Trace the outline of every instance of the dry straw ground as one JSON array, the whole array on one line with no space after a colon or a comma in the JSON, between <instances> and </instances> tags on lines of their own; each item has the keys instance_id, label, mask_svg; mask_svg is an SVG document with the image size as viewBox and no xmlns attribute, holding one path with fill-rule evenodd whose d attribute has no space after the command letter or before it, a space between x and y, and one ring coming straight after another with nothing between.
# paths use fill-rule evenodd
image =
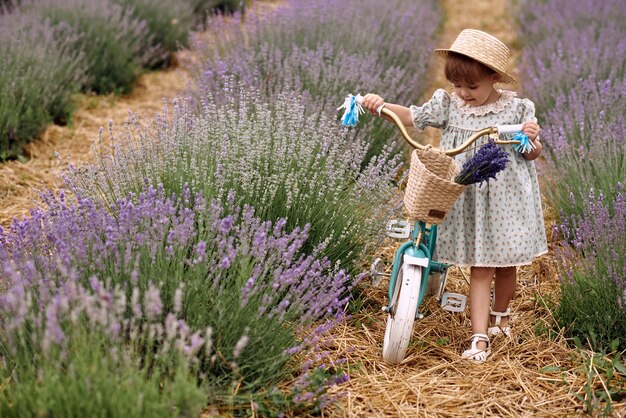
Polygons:
<instances>
[{"instance_id":1,"label":"dry straw ground","mask_svg":"<svg viewBox=\"0 0 626 418\"><path fill-rule=\"evenodd\" d=\"M426 317L416 323L407 358L400 366L388 366L382 360L381 350L386 316L379 310L386 300L385 286L365 288L360 309L347 323L337 329L328 347L336 359L344 358L351 375L351 381L336 390L342 394L339 404L323 415L354 417L454 417L497 416L528 417L570 416L582 414L582 403L576 396L585 396L586 375L582 372L587 365L568 346L562 335L551 333L554 323L549 309L558 297L558 285L551 251L529 267L520 269L519 291L512 304L514 330L512 338L493 339L493 354L486 364L478 365L462 360L459 354L466 346L470 331L468 314L454 314L441 310L432 299L425 308ZM133 93L127 97L81 97L79 107L70 126L50 126L37 141L27 147L28 162L12 161L0 165L0 225L7 227L14 216L22 217L38 200L38 190L60 186L58 178L68 160L78 164L90 161L90 148L101 126L106 128L110 120L117 125L123 123L131 110L148 119L162 108L164 98L170 100L183 90L187 82L186 74L179 67L143 75ZM472 27L493 33L513 48L513 75L517 72L516 64L519 58L513 18L514 5L508 0L441 0L447 17L438 43L443 46L449 45L462 28ZM442 73L441 62L434 58L431 64L431 88L420 100L426 100L436 87L448 87ZM468 294L467 281L458 269L452 269L449 290ZM394 244L389 243L380 250L388 265L393 254ZM437 144L438 138L434 130L425 133L426 141ZM546 208L548 231L555 218L550 209ZM591 386L601 387L603 383L597 376ZM63 162L54 157L55 151L61 155ZM614 415L626 416L623 408Z\"/></svg>"}]
</instances>

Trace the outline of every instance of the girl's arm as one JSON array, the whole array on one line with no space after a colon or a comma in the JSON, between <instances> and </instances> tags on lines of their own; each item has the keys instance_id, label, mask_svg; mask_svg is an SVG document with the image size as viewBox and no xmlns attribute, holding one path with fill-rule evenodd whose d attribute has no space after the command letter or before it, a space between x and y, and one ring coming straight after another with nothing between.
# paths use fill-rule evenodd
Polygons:
<instances>
[{"instance_id":1,"label":"girl's arm","mask_svg":"<svg viewBox=\"0 0 626 418\"><path fill-rule=\"evenodd\" d=\"M378 95L369 93L364 96L362 104L364 108L374 115L378 116L378 109L383 106L398 115L404 126L409 127L413 127L412 116L410 110L408 107L390 103L385 103L384 99ZM384 116L383 115L384 119L392 120Z\"/></svg>"},{"instance_id":2,"label":"girl's arm","mask_svg":"<svg viewBox=\"0 0 626 418\"><path fill-rule=\"evenodd\" d=\"M522 133L528 136L532 143L536 147L532 151L522 154L526 160L534 160L539 157L542 151L542 144L538 139L539 133L541 129L537 123L528 121L522 127Z\"/></svg>"}]
</instances>

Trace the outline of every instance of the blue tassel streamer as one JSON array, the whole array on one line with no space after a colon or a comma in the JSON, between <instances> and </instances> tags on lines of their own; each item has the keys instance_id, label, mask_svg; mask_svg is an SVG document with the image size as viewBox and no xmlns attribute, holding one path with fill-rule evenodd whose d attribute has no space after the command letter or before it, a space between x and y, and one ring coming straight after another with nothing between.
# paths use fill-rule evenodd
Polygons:
<instances>
[{"instance_id":1,"label":"blue tassel streamer","mask_svg":"<svg viewBox=\"0 0 626 418\"><path fill-rule=\"evenodd\" d=\"M346 97L343 105L338 108L337 110L345 109L344 113L341 120L343 126L355 126L358 122L359 115L363 114L364 110L361 104L357 102L358 95L356 96L351 94Z\"/></svg>"},{"instance_id":2,"label":"blue tassel streamer","mask_svg":"<svg viewBox=\"0 0 626 418\"><path fill-rule=\"evenodd\" d=\"M513 147L517 152L524 153L530 152L536 148L534 144L530 141L529 137L521 132L519 132L514 135L512 139L515 140L520 141L520 144L514 144Z\"/></svg>"}]
</instances>

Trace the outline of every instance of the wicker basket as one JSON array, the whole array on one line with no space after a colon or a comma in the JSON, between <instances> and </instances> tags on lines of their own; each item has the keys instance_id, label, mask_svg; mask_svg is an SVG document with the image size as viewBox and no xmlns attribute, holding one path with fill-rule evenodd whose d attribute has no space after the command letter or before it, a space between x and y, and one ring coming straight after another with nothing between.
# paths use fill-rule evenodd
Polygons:
<instances>
[{"instance_id":1,"label":"wicker basket","mask_svg":"<svg viewBox=\"0 0 626 418\"><path fill-rule=\"evenodd\" d=\"M454 160L442 152L434 151L430 146L424 150L415 149L412 154L408 181L404 196L404 203L410 218L420 220L434 224L439 224L443 222L449 210L459 196L467 186L458 184L453 180L460 170Z\"/></svg>"}]
</instances>

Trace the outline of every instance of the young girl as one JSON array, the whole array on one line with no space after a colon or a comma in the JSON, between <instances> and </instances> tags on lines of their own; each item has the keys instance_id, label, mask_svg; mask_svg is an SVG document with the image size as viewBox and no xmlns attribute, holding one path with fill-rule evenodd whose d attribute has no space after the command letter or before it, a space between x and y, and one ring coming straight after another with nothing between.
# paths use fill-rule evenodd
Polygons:
<instances>
[{"instance_id":1,"label":"young girl","mask_svg":"<svg viewBox=\"0 0 626 418\"><path fill-rule=\"evenodd\" d=\"M528 136L535 149L522 155L509 146L503 147L510 155L506 169L499 173L497 180L469 186L456 202L438 231L438 252L440 261L451 263L458 266L471 266L470 295L470 315L473 333L469 348L463 352L462 357L479 362L485 361L491 352L489 337L500 333L511 335L508 323L509 304L515 293L517 266L530 264L533 258L547 252L547 246L536 170L534 160L541 154L542 148L539 138L540 127L536 122L534 105L530 100L517 98L514 92L495 89L494 84L500 82L510 83L516 80L505 71L511 53L502 42L487 33L471 29L464 29L449 49L438 49L434 51L445 59L445 76L454 85L454 91L450 93L442 89L437 90L429 101L421 106L406 107L385 102L382 97L371 93L364 96L363 106L373 114L379 114L383 106L396 113L406 126L414 126L419 129L430 126L442 129L441 148L448 149L461 145L476 131L497 125L523 123L522 132ZM460 167L474 152L470 151L454 157ZM494 303L490 309L491 281L495 278ZM475 143L478 147L489 140L484 137Z\"/></svg>"}]
</instances>

